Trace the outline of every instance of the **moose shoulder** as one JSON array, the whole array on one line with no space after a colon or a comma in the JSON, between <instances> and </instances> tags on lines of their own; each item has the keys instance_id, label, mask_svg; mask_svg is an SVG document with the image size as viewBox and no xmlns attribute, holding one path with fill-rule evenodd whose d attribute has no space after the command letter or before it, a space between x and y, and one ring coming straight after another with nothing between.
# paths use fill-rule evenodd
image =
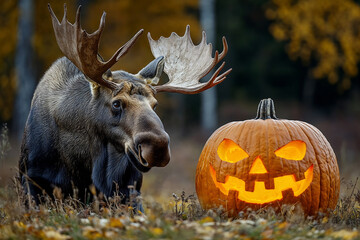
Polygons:
<instances>
[{"instance_id":1,"label":"moose shoulder","mask_svg":"<svg viewBox=\"0 0 360 240\"><path fill-rule=\"evenodd\" d=\"M152 51L156 58L135 75L124 71L113 71L109 70L131 47L142 32L141 30L115 53L109 61L104 62L98 52L99 42L105 22L105 12L102 16L99 29L90 35L80 27L80 6L74 24L69 23L66 18L66 7L63 21L59 22L49 5L56 39L60 48L66 57L61 58L54 63L44 75L35 92L24 133L19 164L20 178L26 192L32 195L37 203L41 202L41 196L45 193L52 196L54 186L60 188L65 196L73 195L74 188L78 190L77 197L84 202L90 185L94 185L97 190L108 196L120 193L126 203L130 194L129 186L135 186L136 193L140 192L142 180L142 172L146 172L153 166L164 167L170 159L169 137L154 109L157 104L155 93L163 91L185 93L197 93L207 89L223 81L231 69L219 75L224 64L217 70L209 81L205 83L198 82L226 55L227 45L223 37L224 51L220 54L216 51L214 59L211 52L211 45L207 44L204 37L202 43L196 46L191 41L188 27L183 38L173 34L168 38L161 38L156 42L149 36L149 40ZM169 82L159 86L151 86L158 83L163 70L168 74Z\"/></svg>"}]
</instances>

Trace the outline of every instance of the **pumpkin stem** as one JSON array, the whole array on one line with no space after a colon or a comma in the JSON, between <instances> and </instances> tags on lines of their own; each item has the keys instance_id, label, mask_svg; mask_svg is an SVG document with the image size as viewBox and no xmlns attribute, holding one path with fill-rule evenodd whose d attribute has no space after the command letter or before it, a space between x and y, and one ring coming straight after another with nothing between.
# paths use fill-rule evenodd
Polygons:
<instances>
[{"instance_id":1,"label":"pumpkin stem","mask_svg":"<svg viewBox=\"0 0 360 240\"><path fill-rule=\"evenodd\" d=\"M264 120L269 119L277 119L276 115L275 114L274 101L270 98L267 99L265 99L261 100L258 106L257 115L255 119L260 119Z\"/></svg>"}]
</instances>

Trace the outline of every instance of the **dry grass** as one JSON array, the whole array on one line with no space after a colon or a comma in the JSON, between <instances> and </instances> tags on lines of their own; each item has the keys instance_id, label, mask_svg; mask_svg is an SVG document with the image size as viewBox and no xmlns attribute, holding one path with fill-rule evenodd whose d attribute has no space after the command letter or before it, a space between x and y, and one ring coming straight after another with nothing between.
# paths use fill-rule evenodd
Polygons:
<instances>
[{"instance_id":1,"label":"dry grass","mask_svg":"<svg viewBox=\"0 0 360 240\"><path fill-rule=\"evenodd\" d=\"M256 211L241 212L236 219L228 219L221 209L206 211L202 210L195 195L182 192L159 196L158 193L169 192L161 187L151 191L144 191L143 197L144 213L138 212L131 207L134 204L120 205L120 195L112 198L104 198L93 193L95 200L87 206L73 198L63 200L58 189L54 191L55 201L48 197L39 207L31 203L29 207L25 207L26 198L18 182L14 180L5 187L0 188L0 239L135 239L276 239L360 239L359 229L360 225L360 193L358 189L360 181L346 182L342 181L342 196L334 212L327 216L321 215L317 217L304 217L300 209L294 206L284 206L279 214L270 209L263 209ZM180 154L174 154L193 162L192 156L197 155L198 147L194 141L175 148ZM4 157L9 148L6 128L3 128L0 138L0 160ZM193 175L194 162L191 166L183 163L180 159L176 159L173 168ZM176 179L171 179L175 174L167 174L168 179L157 180L169 183L179 181L184 182L179 173ZM148 177L148 182L154 186L159 185L154 178ZM130 201L139 201L138 197ZM186 168L192 168L188 172Z\"/></svg>"},{"instance_id":2,"label":"dry grass","mask_svg":"<svg viewBox=\"0 0 360 240\"><path fill-rule=\"evenodd\" d=\"M65 199L47 200L40 206L32 205L28 208L24 207L24 199L21 188L15 180L12 185L0 189L0 239L294 239L315 239L319 238L328 239L353 239L360 238L358 230L360 223L360 193L355 188L355 183L350 186L353 190L349 195L341 199L335 211L327 216L309 217L305 218L299 209L294 206L284 206L280 213L276 213L271 209L263 209L255 212L251 211L240 213L238 218L229 220L221 210L204 212L201 208L195 196L183 193L179 196L175 194L162 202L154 201L151 196L145 196L143 202L145 209L145 213L137 212L129 205L118 204L119 196L108 199L95 198L94 202L89 205L85 205L74 199Z\"/></svg>"}]
</instances>

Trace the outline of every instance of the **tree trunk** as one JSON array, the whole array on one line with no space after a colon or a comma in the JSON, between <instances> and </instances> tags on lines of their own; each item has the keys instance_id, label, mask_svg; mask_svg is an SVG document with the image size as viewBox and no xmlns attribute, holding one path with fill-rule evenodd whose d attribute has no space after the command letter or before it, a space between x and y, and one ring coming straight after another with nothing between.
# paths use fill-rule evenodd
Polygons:
<instances>
[{"instance_id":1,"label":"tree trunk","mask_svg":"<svg viewBox=\"0 0 360 240\"><path fill-rule=\"evenodd\" d=\"M17 46L15 59L17 82L17 90L14 109L13 120L13 132L19 139L23 132L25 123L29 112L32 97L36 84L34 67L33 50L31 42L33 34L33 0L19 0L19 11L18 34Z\"/></svg>"},{"instance_id":2,"label":"tree trunk","mask_svg":"<svg viewBox=\"0 0 360 240\"><path fill-rule=\"evenodd\" d=\"M211 132L216 128L217 124L217 115L216 111L217 103L217 99L216 88L214 87L209 89L202 93L201 98L201 124L204 131ZM215 46L215 37L216 33L215 26L215 0L200 0L200 20L201 24L207 35L207 41ZM211 76L213 72L212 70L209 74Z\"/></svg>"}]
</instances>

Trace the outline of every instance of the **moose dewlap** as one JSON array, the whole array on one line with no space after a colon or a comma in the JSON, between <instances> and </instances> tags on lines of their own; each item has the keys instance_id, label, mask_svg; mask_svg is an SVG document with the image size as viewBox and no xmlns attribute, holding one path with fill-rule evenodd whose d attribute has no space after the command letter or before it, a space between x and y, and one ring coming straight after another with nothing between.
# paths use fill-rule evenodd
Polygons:
<instances>
[{"instance_id":1,"label":"moose dewlap","mask_svg":"<svg viewBox=\"0 0 360 240\"><path fill-rule=\"evenodd\" d=\"M313 126L305 122L280 119L276 118L274 104L270 98L260 101L256 119L228 123L214 132L205 145L200 157L196 173L196 189L201 205L206 209L222 206L230 216L235 216L241 211L251 208L255 210L266 206L270 206L279 210L283 204L299 204L306 215L315 215L319 212L324 212L335 208L339 196L340 184L339 171L335 155L329 143L321 132Z\"/></svg>"}]
</instances>

